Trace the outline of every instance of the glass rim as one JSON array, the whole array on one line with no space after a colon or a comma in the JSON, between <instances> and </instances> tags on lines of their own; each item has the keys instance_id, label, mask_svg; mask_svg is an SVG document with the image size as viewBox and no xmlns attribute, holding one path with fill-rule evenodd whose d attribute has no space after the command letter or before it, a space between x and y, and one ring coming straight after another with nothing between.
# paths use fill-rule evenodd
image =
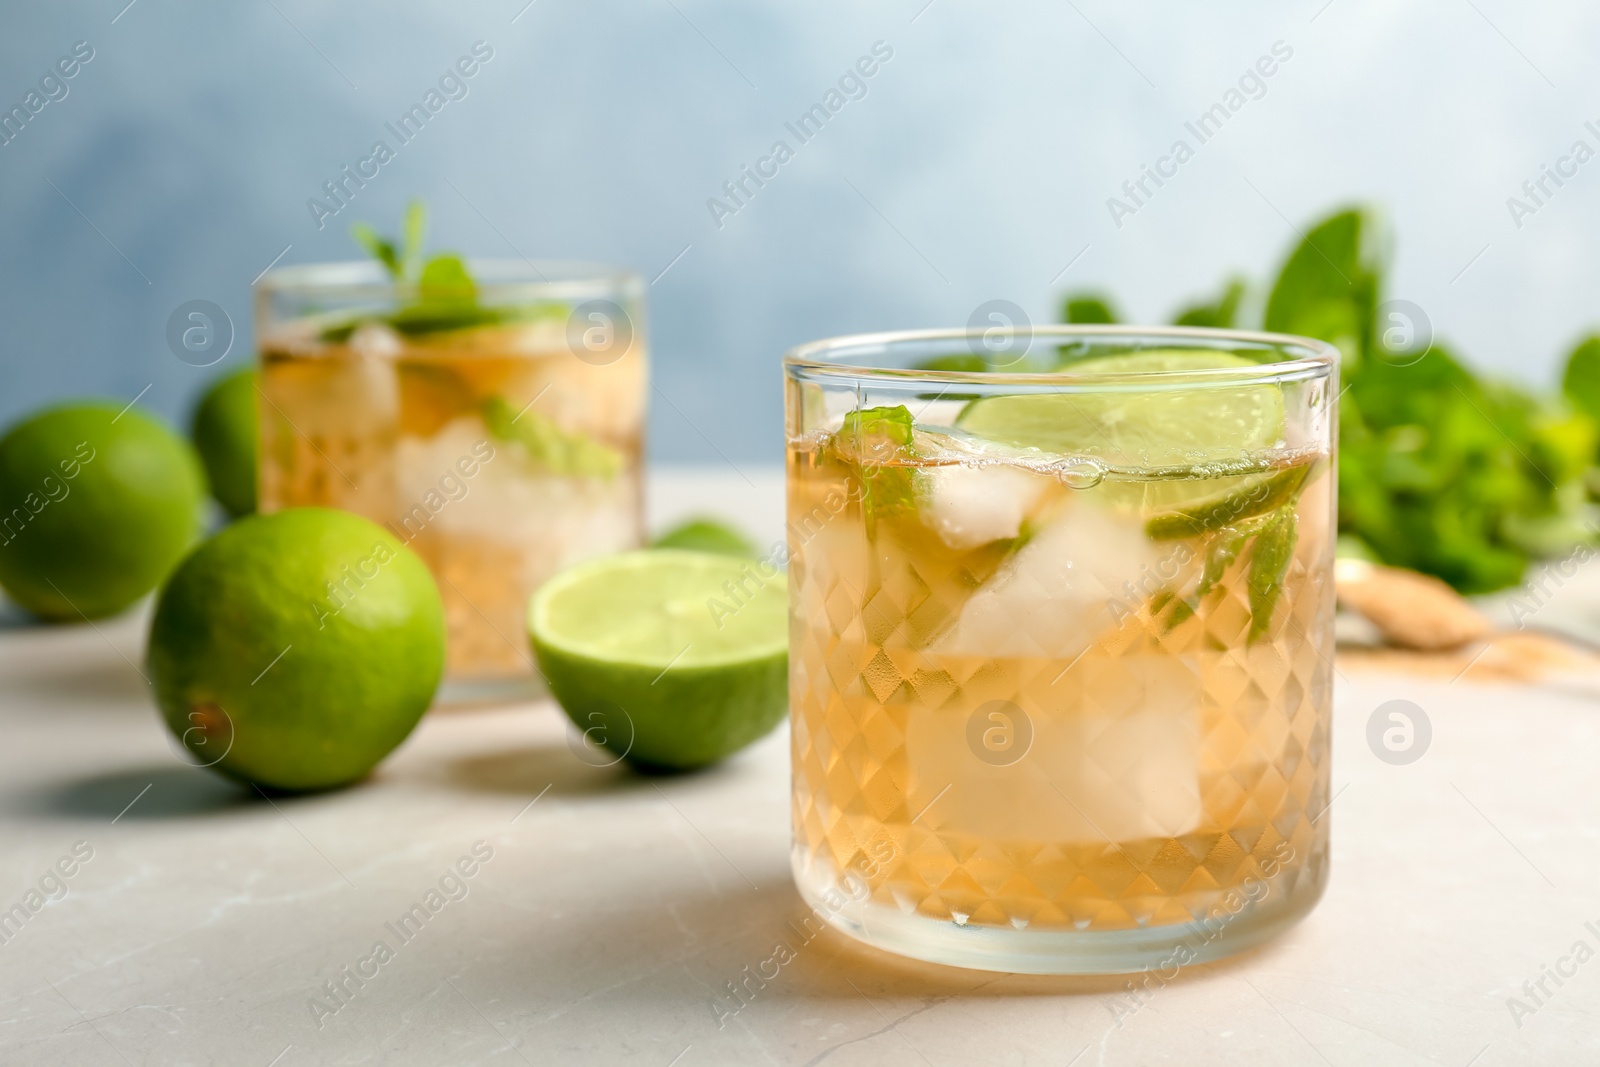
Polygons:
<instances>
[{"instance_id":1,"label":"glass rim","mask_svg":"<svg viewBox=\"0 0 1600 1067\"><path fill-rule=\"evenodd\" d=\"M635 298L643 293L643 279L629 268L592 261L484 257L464 259L480 297L492 303L502 299L570 299L621 294ZM371 259L297 264L268 270L252 287L257 296L323 296L334 293L342 298L383 301L416 293L416 283L397 281L389 277L381 264Z\"/></svg>"},{"instance_id":2,"label":"glass rim","mask_svg":"<svg viewBox=\"0 0 1600 1067\"><path fill-rule=\"evenodd\" d=\"M810 342L788 349L782 360L786 373L798 378L840 381L871 381L946 386L1046 386L1078 391L1145 385L1156 387L1274 384L1332 376L1342 359L1338 348L1322 340L1274 332L1180 326L1096 325L1054 324L1024 329L943 328L876 332L840 336ZM920 369L840 362L831 356L849 349L870 353L921 342L950 342L966 344L975 354L974 342L996 333L1055 343L1073 341L1140 342L1143 349L1177 348L1210 349L1245 347L1284 353L1287 358L1242 367L1090 374L1074 373L1070 368L1050 371L962 370Z\"/></svg>"}]
</instances>

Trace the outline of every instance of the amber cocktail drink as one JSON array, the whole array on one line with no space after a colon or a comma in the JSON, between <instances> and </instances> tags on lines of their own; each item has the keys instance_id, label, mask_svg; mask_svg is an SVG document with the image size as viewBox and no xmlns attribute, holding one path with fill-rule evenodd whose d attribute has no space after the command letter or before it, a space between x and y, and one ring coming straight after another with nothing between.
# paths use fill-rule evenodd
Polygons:
<instances>
[{"instance_id":1,"label":"amber cocktail drink","mask_svg":"<svg viewBox=\"0 0 1600 1067\"><path fill-rule=\"evenodd\" d=\"M457 683L532 679L523 619L530 593L553 572L581 558L638 546L642 534L641 445L647 380L642 285L632 274L579 265L476 262L471 292L420 293L385 278L374 263L333 264L273 271L258 287L261 439L261 510L312 505L345 508L381 523L424 558L436 576L448 615L450 681ZM353 590L329 590L333 606Z\"/></svg>"},{"instance_id":2,"label":"amber cocktail drink","mask_svg":"<svg viewBox=\"0 0 1600 1067\"><path fill-rule=\"evenodd\" d=\"M1314 905L1326 880L1332 597L1334 352L1322 344L1263 334L1066 328L1012 339L1001 360L964 332L848 338L798 349L787 358L794 866L801 892L824 919L853 936L898 953L970 967L1052 973L1166 969L1236 951L1292 924Z\"/></svg>"}]
</instances>

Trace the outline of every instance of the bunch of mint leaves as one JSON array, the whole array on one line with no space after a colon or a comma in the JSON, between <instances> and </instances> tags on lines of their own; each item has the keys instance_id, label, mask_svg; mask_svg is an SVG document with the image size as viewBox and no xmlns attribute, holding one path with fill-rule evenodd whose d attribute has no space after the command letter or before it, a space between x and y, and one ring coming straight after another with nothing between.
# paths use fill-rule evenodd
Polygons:
<instances>
[{"instance_id":1,"label":"bunch of mint leaves","mask_svg":"<svg viewBox=\"0 0 1600 1067\"><path fill-rule=\"evenodd\" d=\"M1335 345L1342 352L1338 476L1341 551L1438 576L1463 593L1484 593L1520 583L1531 559L1559 556L1597 539L1590 488L1600 494L1596 465L1600 428L1600 334L1586 338L1569 355L1560 396L1544 396L1475 374L1437 339L1421 351L1397 353L1384 345L1380 317L1386 264L1375 217L1365 209L1347 207L1314 224L1288 256L1269 291L1259 325L1264 330L1314 337ZM1177 325L1236 327L1248 285L1232 277L1218 297L1188 306L1173 319ZM1063 301L1063 318L1069 322L1114 322L1119 319L1112 302L1101 294L1077 293Z\"/></svg>"}]
</instances>

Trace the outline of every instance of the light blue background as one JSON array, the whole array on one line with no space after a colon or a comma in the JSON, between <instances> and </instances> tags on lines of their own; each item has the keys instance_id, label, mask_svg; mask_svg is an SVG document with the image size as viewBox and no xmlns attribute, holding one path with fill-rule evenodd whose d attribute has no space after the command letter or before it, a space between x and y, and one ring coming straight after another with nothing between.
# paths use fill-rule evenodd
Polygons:
<instances>
[{"instance_id":1,"label":"light blue background","mask_svg":"<svg viewBox=\"0 0 1600 1067\"><path fill-rule=\"evenodd\" d=\"M1048 322L1067 287L1108 286L1137 319L1158 320L1235 269L1266 277L1307 220L1352 197L1383 204L1397 236L1393 295L1413 300L1473 363L1531 383L1549 383L1573 338L1596 322L1600 161L1590 163L1519 229L1505 201L1571 145L1600 114L1600 11L1572 2L1346 0L1194 6L961 0L761 3L712 0L505 0L435 5L198 0L78 1L7 7L0 35L0 100L9 109L76 40L89 40L97 55L0 155L0 361L0 421L54 398L94 393L133 399L180 420L207 378L249 357L249 282L288 244L284 264L351 256L346 223L362 217L391 228L405 199L421 194L433 205L436 243L481 255L601 259L626 263L650 279L687 251L650 289L656 380L651 453L668 461L777 461L781 446L779 353L796 342L853 330L963 324L982 301L1006 297ZM451 103L321 232L305 203L480 38L496 50L462 101ZM894 58L742 211L717 229L705 203L881 39ZM1294 58L1120 230L1105 203L1279 39ZM197 371L168 352L163 327L176 305L199 297L224 306L241 336L223 365Z\"/></svg>"}]
</instances>

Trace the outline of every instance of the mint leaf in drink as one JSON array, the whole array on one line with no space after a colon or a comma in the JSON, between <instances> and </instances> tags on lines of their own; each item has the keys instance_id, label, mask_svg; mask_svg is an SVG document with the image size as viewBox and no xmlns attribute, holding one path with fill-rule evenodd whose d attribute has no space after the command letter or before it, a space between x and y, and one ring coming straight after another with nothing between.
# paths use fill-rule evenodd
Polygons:
<instances>
[{"instance_id":1,"label":"mint leaf in drink","mask_svg":"<svg viewBox=\"0 0 1600 1067\"><path fill-rule=\"evenodd\" d=\"M619 474L625 462L620 451L585 435L564 430L550 417L526 407L520 411L503 397L496 395L486 401L481 412L485 425L494 437L517 448L527 463L556 475L568 477L584 477L609 480Z\"/></svg>"},{"instance_id":2,"label":"mint leaf in drink","mask_svg":"<svg viewBox=\"0 0 1600 1067\"><path fill-rule=\"evenodd\" d=\"M1249 542L1262 531L1269 520L1258 518L1218 531L1207 547L1201 575L1192 593L1187 597L1180 597L1169 591L1161 599L1152 598L1151 615L1156 616L1170 603L1172 608L1165 621L1165 629L1169 632L1198 612L1200 604L1212 591Z\"/></svg>"},{"instance_id":3,"label":"mint leaf in drink","mask_svg":"<svg viewBox=\"0 0 1600 1067\"><path fill-rule=\"evenodd\" d=\"M1266 474L1252 476L1227 491L1185 503L1182 507L1153 516L1146 521L1146 536L1157 541L1185 538L1216 530L1256 515L1271 511L1296 498L1311 469L1311 464L1303 464Z\"/></svg>"},{"instance_id":4,"label":"mint leaf in drink","mask_svg":"<svg viewBox=\"0 0 1600 1067\"><path fill-rule=\"evenodd\" d=\"M407 336L419 336L485 326L528 323L544 318L565 319L569 313L567 305L554 302L498 307L463 301L418 301L404 307L383 319L398 332Z\"/></svg>"},{"instance_id":5,"label":"mint leaf in drink","mask_svg":"<svg viewBox=\"0 0 1600 1067\"><path fill-rule=\"evenodd\" d=\"M354 223L350 231L357 243L382 264L391 279L404 288L414 287L415 295L388 314L361 313L327 327L320 333L323 340L335 343L345 342L362 322L380 321L409 336L497 323L515 317L517 309L491 309L479 305L477 287L461 257L454 254L442 254L423 260L427 212L421 200L408 203L402 222L403 237L397 248L396 241L379 236L367 222Z\"/></svg>"},{"instance_id":6,"label":"mint leaf in drink","mask_svg":"<svg viewBox=\"0 0 1600 1067\"><path fill-rule=\"evenodd\" d=\"M517 321L538 317L533 308L494 308L466 302L413 301L386 315L363 315L344 320L323 329L319 335L321 340L332 343L346 343L360 325L369 322L383 322L402 335L412 337Z\"/></svg>"},{"instance_id":7,"label":"mint leaf in drink","mask_svg":"<svg viewBox=\"0 0 1600 1067\"><path fill-rule=\"evenodd\" d=\"M1293 507L1285 506L1269 518L1254 539L1247 582L1251 619L1248 642L1253 643L1268 632L1274 609L1282 591L1283 581L1292 558L1298 535L1297 517Z\"/></svg>"},{"instance_id":8,"label":"mint leaf in drink","mask_svg":"<svg viewBox=\"0 0 1600 1067\"><path fill-rule=\"evenodd\" d=\"M846 413L835 441L842 448L847 442L859 448L869 448L875 451L893 453L912 444L914 430L914 422L909 410L903 405L859 409Z\"/></svg>"},{"instance_id":9,"label":"mint leaf in drink","mask_svg":"<svg viewBox=\"0 0 1600 1067\"><path fill-rule=\"evenodd\" d=\"M856 410L846 413L840 428L828 442L827 451L831 457L847 466L860 483L863 508L869 525L885 515L915 506L916 495L913 469L901 462L913 456L913 418L904 404Z\"/></svg>"},{"instance_id":10,"label":"mint leaf in drink","mask_svg":"<svg viewBox=\"0 0 1600 1067\"><path fill-rule=\"evenodd\" d=\"M426 303L431 302L475 305L477 297L476 285L461 258L453 254L442 254L429 259L422 269L418 282L418 301Z\"/></svg>"},{"instance_id":11,"label":"mint leaf in drink","mask_svg":"<svg viewBox=\"0 0 1600 1067\"><path fill-rule=\"evenodd\" d=\"M1241 528L1224 531L1209 545L1201 576L1194 591L1194 601L1198 603L1215 588L1228 568L1238 557L1250 538L1259 532L1263 524L1256 523Z\"/></svg>"},{"instance_id":12,"label":"mint leaf in drink","mask_svg":"<svg viewBox=\"0 0 1600 1067\"><path fill-rule=\"evenodd\" d=\"M483 307L472 303L416 302L405 306L383 319L398 332L407 336L417 336L495 324L505 321L506 317L501 310Z\"/></svg>"},{"instance_id":13,"label":"mint leaf in drink","mask_svg":"<svg viewBox=\"0 0 1600 1067\"><path fill-rule=\"evenodd\" d=\"M485 307L478 303L476 286L461 258L451 253L430 258L423 267L416 286L416 298L393 313L387 320L399 333L416 335L497 323L508 318L504 310Z\"/></svg>"},{"instance_id":14,"label":"mint leaf in drink","mask_svg":"<svg viewBox=\"0 0 1600 1067\"><path fill-rule=\"evenodd\" d=\"M1298 527L1293 509L1286 508L1266 518L1251 540L1251 551L1246 584L1251 617L1248 641L1253 643L1266 634L1270 626L1274 609L1282 591L1283 582L1298 538Z\"/></svg>"}]
</instances>

